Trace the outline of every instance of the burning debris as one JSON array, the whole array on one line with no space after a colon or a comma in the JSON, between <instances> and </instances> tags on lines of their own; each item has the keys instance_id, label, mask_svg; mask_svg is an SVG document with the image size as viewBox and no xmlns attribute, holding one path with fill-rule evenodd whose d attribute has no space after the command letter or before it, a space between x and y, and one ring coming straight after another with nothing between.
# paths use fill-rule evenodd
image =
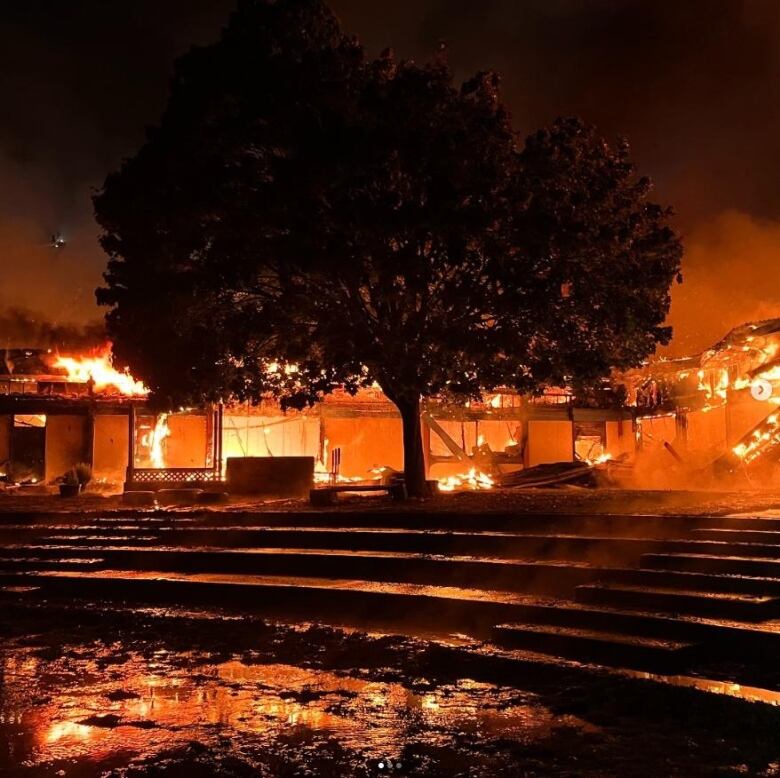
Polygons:
<instances>
[{"instance_id":1,"label":"burning debris","mask_svg":"<svg viewBox=\"0 0 780 778\"><path fill-rule=\"evenodd\" d=\"M654 438L650 427L662 428L664 417L672 420L678 445L663 437L671 432L669 425L659 440L678 466L689 466L684 449L703 444L701 440L712 439L709 467L720 477L738 469L774 463L780 453L780 431L778 427L780 395L780 318L738 326L712 348L698 356L680 360L661 360L626 375L635 406L651 412L636 421L640 441ZM703 422L703 415L719 418L708 425Z\"/></svg>"},{"instance_id":2,"label":"burning debris","mask_svg":"<svg viewBox=\"0 0 780 778\"><path fill-rule=\"evenodd\" d=\"M476 491L493 489L495 485L494 479L490 476L476 468L471 468L467 474L456 476L451 476L443 478L438 481L438 489L442 492L450 492L460 490L472 490Z\"/></svg>"}]
</instances>

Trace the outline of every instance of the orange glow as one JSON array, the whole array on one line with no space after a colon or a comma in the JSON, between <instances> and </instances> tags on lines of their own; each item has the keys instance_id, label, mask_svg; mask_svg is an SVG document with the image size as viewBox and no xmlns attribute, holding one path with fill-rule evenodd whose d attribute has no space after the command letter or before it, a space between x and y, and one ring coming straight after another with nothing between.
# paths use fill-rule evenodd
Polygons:
<instances>
[{"instance_id":1,"label":"orange glow","mask_svg":"<svg viewBox=\"0 0 780 778\"><path fill-rule=\"evenodd\" d=\"M376 474L379 470L371 470L375 474L372 478L356 477L348 477L331 471L329 460L329 441L327 437L323 440L322 457L315 462L314 483L319 484L348 483L358 483L368 481L380 481L382 477L381 472L377 476Z\"/></svg>"},{"instance_id":2,"label":"orange glow","mask_svg":"<svg viewBox=\"0 0 780 778\"><path fill-rule=\"evenodd\" d=\"M780 413L772 413L762 423L742 439L732 450L739 459L748 464L771 449L780 444Z\"/></svg>"},{"instance_id":3,"label":"orange glow","mask_svg":"<svg viewBox=\"0 0 780 778\"><path fill-rule=\"evenodd\" d=\"M458 490L488 490L494 488L494 481L490 476L475 468L471 468L468 473L460 475L447 477L439 480L438 485L439 490L443 492L452 492Z\"/></svg>"},{"instance_id":4,"label":"orange glow","mask_svg":"<svg viewBox=\"0 0 780 778\"><path fill-rule=\"evenodd\" d=\"M165 451L163 445L164 441L171 435L171 431L167 422L168 414L163 413L158 416L156 422L154 429L151 434L150 447L150 457L155 468L164 468L166 464L165 455Z\"/></svg>"},{"instance_id":5,"label":"orange glow","mask_svg":"<svg viewBox=\"0 0 780 778\"><path fill-rule=\"evenodd\" d=\"M95 391L109 393L113 391L125 396L145 396L150 392L142 382L135 379L126 368L121 371L116 369L113 365L113 357L111 349L111 343L107 343L95 355L74 357L58 356L52 365L56 368L63 369L67 372L69 380L75 383L84 383L93 382Z\"/></svg>"}]
</instances>

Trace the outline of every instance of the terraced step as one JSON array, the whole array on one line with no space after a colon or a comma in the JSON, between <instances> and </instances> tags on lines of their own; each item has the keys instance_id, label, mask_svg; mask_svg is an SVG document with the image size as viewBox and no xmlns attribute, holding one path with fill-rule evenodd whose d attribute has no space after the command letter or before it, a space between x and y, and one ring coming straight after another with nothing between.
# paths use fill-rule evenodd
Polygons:
<instances>
[{"instance_id":1,"label":"terraced step","mask_svg":"<svg viewBox=\"0 0 780 778\"><path fill-rule=\"evenodd\" d=\"M716 556L705 554L649 553L642 556L640 562L642 568L661 570L669 570L704 573L720 575L745 576L763 578L780 579L780 559L744 556Z\"/></svg>"},{"instance_id":2,"label":"terraced step","mask_svg":"<svg viewBox=\"0 0 780 778\"><path fill-rule=\"evenodd\" d=\"M705 527L691 530L691 537L696 539L726 542L755 543L780 547L780 529L728 528L721 528Z\"/></svg>"},{"instance_id":3,"label":"terraced step","mask_svg":"<svg viewBox=\"0 0 780 778\"><path fill-rule=\"evenodd\" d=\"M623 538L552 534L531 534L507 532L474 532L400 529L389 527L366 528L342 527L317 528L299 527L258 527L227 527L216 530L191 529L161 530L162 543L195 546L228 546L238 548L260 547L400 551L435 554L464 554L508 558L595 560L605 564L637 561L642 553L668 550L664 540L649 538Z\"/></svg>"},{"instance_id":4,"label":"terraced step","mask_svg":"<svg viewBox=\"0 0 780 778\"><path fill-rule=\"evenodd\" d=\"M758 621L770 618L780 610L780 597L690 590L610 584L585 584L575 589L575 601L586 603L659 612L705 615L717 618Z\"/></svg>"},{"instance_id":5,"label":"terraced step","mask_svg":"<svg viewBox=\"0 0 780 778\"><path fill-rule=\"evenodd\" d=\"M435 556L405 552L396 552L266 548L250 549L199 548L193 549L169 548L104 547L99 549L106 566L119 570L155 570L169 572L305 576L328 578L351 578L389 582L463 586L571 597L577 585L600 579L608 570L585 563L503 559L468 556ZM20 548L16 553L18 558L33 557L38 560L69 554L79 556L93 550L58 546L55 550ZM25 569L43 569L40 560Z\"/></svg>"},{"instance_id":6,"label":"terraced step","mask_svg":"<svg viewBox=\"0 0 780 778\"><path fill-rule=\"evenodd\" d=\"M407 551L430 553L464 553L521 558L570 559L589 559L606 563L636 562L644 553L701 553L715 555L728 555L780 557L780 546L722 541L591 535L577 535L558 533L527 533L503 531L487 531L479 532L385 527L359 528L352 527L234 526L215 529L191 528L160 528L161 536L182 545L219 545L237 547L304 547Z\"/></svg>"},{"instance_id":7,"label":"terraced step","mask_svg":"<svg viewBox=\"0 0 780 778\"><path fill-rule=\"evenodd\" d=\"M780 649L780 634L773 624L767 627L739 621L732 621L682 614L674 615L644 610L632 610L612 606L560 601L527 601L515 608L521 616L517 621L522 623L573 629L577 631L593 631L614 634L622 634L706 646L708 651L730 653L735 656L756 655L776 656Z\"/></svg>"},{"instance_id":8,"label":"terraced step","mask_svg":"<svg viewBox=\"0 0 780 778\"><path fill-rule=\"evenodd\" d=\"M38 571L50 569L65 570L97 569L104 564L104 559L87 557L81 558L47 558L39 556L20 556L16 557L0 557L0 575L22 571Z\"/></svg>"},{"instance_id":9,"label":"terraced step","mask_svg":"<svg viewBox=\"0 0 780 778\"><path fill-rule=\"evenodd\" d=\"M717 517L711 517L698 522L697 526L701 528L722 529L780 531L780 518L749 517L739 516L721 516Z\"/></svg>"},{"instance_id":10,"label":"terraced step","mask_svg":"<svg viewBox=\"0 0 780 778\"><path fill-rule=\"evenodd\" d=\"M144 546L155 543L159 543L159 537L150 535L114 535L76 534L58 535L48 535L37 538L36 542L45 545L54 545L61 547L65 545L78 546L84 546L92 548L99 548L104 545L111 545L120 544Z\"/></svg>"},{"instance_id":11,"label":"terraced step","mask_svg":"<svg viewBox=\"0 0 780 778\"><path fill-rule=\"evenodd\" d=\"M13 602L17 602L22 601L30 597L34 596L40 592L40 587L36 586L22 585L15 585L0 585L0 601Z\"/></svg>"},{"instance_id":12,"label":"terraced step","mask_svg":"<svg viewBox=\"0 0 780 778\"><path fill-rule=\"evenodd\" d=\"M245 549L202 548L192 549L166 548L102 547L99 552L111 568L131 570L156 570L170 572L308 576L327 578L351 578L391 582L450 585L570 596L577 585L600 578L606 570L585 563L503 559L471 556L434 556L407 552L347 551L336 549L285 549L267 548Z\"/></svg>"},{"instance_id":13,"label":"terraced step","mask_svg":"<svg viewBox=\"0 0 780 778\"><path fill-rule=\"evenodd\" d=\"M667 672L680 666L683 661L690 659L697 645L693 642L655 638L639 635L548 625L516 623L499 625L492 632L493 641L506 648L523 649L555 656L611 666Z\"/></svg>"},{"instance_id":14,"label":"terraced step","mask_svg":"<svg viewBox=\"0 0 780 778\"><path fill-rule=\"evenodd\" d=\"M196 525L203 528L219 528L227 526L294 526L314 528L338 527L348 523L355 528L372 528L380 525L393 528L471 531L504 531L545 535L552 531L568 534L594 536L663 538L680 537L690 529L712 520L701 517L680 515L557 513L526 513L491 511L476 511L459 513L431 511L427 506L414 510L407 505L400 512L387 503L379 510L372 509L323 511L264 511L259 514L253 511L178 511L160 510L142 511L127 509L104 511L88 510L84 515L55 512L16 516L0 514L0 533L7 524L34 526L59 524L76 526L83 523L135 523L145 526L155 523L169 523L177 526Z\"/></svg>"},{"instance_id":15,"label":"terraced step","mask_svg":"<svg viewBox=\"0 0 780 778\"><path fill-rule=\"evenodd\" d=\"M605 569L598 582L603 583L628 584L649 588L668 588L690 590L780 596L780 578L764 577L692 571L662 568L660 569L643 568L639 569ZM713 557L717 560L722 560L722 557Z\"/></svg>"},{"instance_id":16,"label":"terraced step","mask_svg":"<svg viewBox=\"0 0 780 778\"><path fill-rule=\"evenodd\" d=\"M495 623L518 620L518 606L535 599L510 592L455 587L386 583L373 581L306 577L168 573L160 571L131 572L118 570L102 570L98 572L65 571L18 574L19 583L40 587L42 596L49 598L117 600L150 604L195 604L247 610L274 616L314 619L337 623L369 625L409 625L423 628L465 632L486 637Z\"/></svg>"}]
</instances>

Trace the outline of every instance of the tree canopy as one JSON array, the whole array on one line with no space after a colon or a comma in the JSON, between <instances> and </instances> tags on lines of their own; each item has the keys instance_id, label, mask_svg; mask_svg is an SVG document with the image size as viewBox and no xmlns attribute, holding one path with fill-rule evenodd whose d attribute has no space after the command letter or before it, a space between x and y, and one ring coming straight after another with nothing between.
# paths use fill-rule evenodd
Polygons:
<instances>
[{"instance_id":1,"label":"tree canopy","mask_svg":"<svg viewBox=\"0 0 780 778\"><path fill-rule=\"evenodd\" d=\"M376 383L399 409L404 425L406 480L412 494L425 491L419 419L421 399L444 393L470 397L502 385L531 392L546 384L594 380L612 369L636 364L671 335L663 324L669 305L669 286L680 271L681 243L669 225L670 211L648 201L650 182L637 176L625 142L611 148L591 127L576 119L563 119L520 144L492 73L479 73L458 86L443 54L424 64L397 60L389 50L371 61L356 41L344 34L323 0L244 0L216 45L194 49L177 63L168 108L140 151L109 177L94 203L109 264L98 300L111 308L106 321L119 353L150 386L159 402L180 404L219 399L257 399L271 392L297 407L341 386L351 391Z\"/></svg>"}]
</instances>

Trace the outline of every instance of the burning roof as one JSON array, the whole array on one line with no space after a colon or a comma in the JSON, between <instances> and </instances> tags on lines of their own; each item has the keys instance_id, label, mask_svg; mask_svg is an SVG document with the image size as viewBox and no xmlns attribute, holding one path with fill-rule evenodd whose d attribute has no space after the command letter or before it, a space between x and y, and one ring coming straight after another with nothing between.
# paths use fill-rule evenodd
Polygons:
<instances>
[{"instance_id":1,"label":"burning roof","mask_svg":"<svg viewBox=\"0 0 780 778\"><path fill-rule=\"evenodd\" d=\"M10 380L55 384L82 384L90 387L90 391L100 394L129 397L145 397L149 392L142 382L135 379L126 368L121 370L114 367L111 343L106 343L86 354L73 356L66 356L42 349L10 349L4 351L4 358L0 364L0 377L6 377Z\"/></svg>"}]
</instances>

